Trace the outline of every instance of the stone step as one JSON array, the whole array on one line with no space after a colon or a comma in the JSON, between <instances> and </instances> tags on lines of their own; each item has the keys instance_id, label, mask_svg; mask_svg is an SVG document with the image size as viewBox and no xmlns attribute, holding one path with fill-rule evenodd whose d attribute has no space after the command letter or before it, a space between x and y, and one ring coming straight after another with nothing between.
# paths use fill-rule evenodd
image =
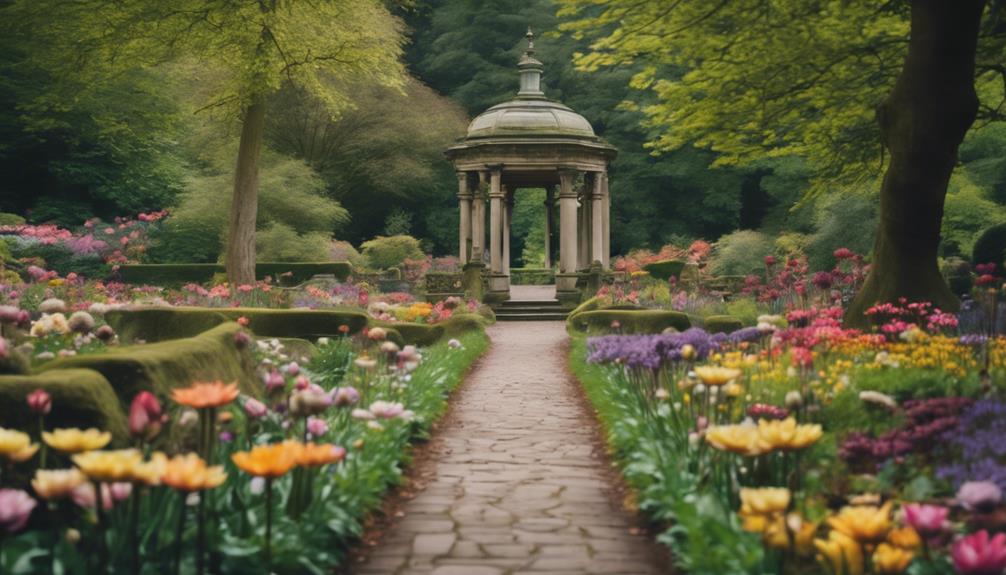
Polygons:
<instances>
[{"instance_id":1,"label":"stone step","mask_svg":"<svg viewBox=\"0 0 1006 575\"><path fill-rule=\"evenodd\" d=\"M505 313L566 313L569 311L560 306L513 306L509 307L500 307L495 310L496 314Z\"/></svg>"},{"instance_id":2,"label":"stone step","mask_svg":"<svg viewBox=\"0 0 1006 575\"><path fill-rule=\"evenodd\" d=\"M496 317L497 321L565 321L567 314L564 312L545 312L525 313L497 312Z\"/></svg>"}]
</instances>

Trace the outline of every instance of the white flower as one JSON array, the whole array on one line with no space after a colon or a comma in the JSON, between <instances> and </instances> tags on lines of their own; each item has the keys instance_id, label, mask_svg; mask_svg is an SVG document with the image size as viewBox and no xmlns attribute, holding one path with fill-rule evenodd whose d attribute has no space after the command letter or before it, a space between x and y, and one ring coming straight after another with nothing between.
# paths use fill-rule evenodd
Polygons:
<instances>
[{"instance_id":1,"label":"white flower","mask_svg":"<svg viewBox=\"0 0 1006 575\"><path fill-rule=\"evenodd\" d=\"M454 349L458 349L462 347L462 345L460 341L456 339L450 339L447 344L449 348Z\"/></svg>"},{"instance_id":2,"label":"white flower","mask_svg":"<svg viewBox=\"0 0 1006 575\"><path fill-rule=\"evenodd\" d=\"M897 410L898 404L894 398L880 392L866 390L868 391L861 391L859 395L859 399L864 402L876 404L887 408L893 411Z\"/></svg>"},{"instance_id":3,"label":"white flower","mask_svg":"<svg viewBox=\"0 0 1006 575\"><path fill-rule=\"evenodd\" d=\"M109 305L102 303L96 303L91 304L87 310L92 314L99 315L103 315L109 311Z\"/></svg>"},{"instance_id":4,"label":"white flower","mask_svg":"<svg viewBox=\"0 0 1006 575\"><path fill-rule=\"evenodd\" d=\"M67 310L66 304L63 300L56 298L49 298L41 302L38 307L38 311L39 311L45 314L61 313Z\"/></svg>"},{"instance_id":5,"label":"white flower","mask_svg":"<svg viewBox=\"0 0 1006 575\"><path fill-rule=\"evenodd\" d=\"M352 410L351 415L354 419L365 420L372 420L376 418L375 414L370 411L365 409L361 409L357 408L357 409Z\"/></svg>"}]
</instances>

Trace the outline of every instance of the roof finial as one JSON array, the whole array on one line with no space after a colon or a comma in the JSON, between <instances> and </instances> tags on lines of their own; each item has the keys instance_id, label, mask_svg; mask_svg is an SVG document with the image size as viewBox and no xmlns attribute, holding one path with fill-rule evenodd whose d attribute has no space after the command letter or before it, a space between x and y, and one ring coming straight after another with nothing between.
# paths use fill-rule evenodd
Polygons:
<instances>
[{"instance_id":1,"label":"roof finial","mask_svg":"<svg viewBox=\"0 0 1006 575\"><path fill-rule=\"evenodd\" d=\"M534 34L529 24L525 37L528 42L528 46L526 52L527 56L531 56L535 53L534 46Z\"/></svg>"},{"instance_id":2,"label":"roof finial","mask_svg":"<svg viewBox=\"0 0 1006 575\"><path fill-rule=\"evenodd\" d=\"M541 62L535 59L534 34L530 26L529 26L525 35L528 43L526 50L518 63L521 78L518 96L534 99L540 98L544 96L540 86L540 79L543 70Z\"/></svg>"}]
</instances>

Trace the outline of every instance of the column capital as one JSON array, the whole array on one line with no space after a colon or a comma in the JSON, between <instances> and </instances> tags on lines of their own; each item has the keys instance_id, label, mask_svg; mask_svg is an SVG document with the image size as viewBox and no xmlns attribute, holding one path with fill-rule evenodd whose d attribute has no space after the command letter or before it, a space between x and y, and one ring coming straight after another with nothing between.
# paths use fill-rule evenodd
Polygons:
<instances>
[{"instance_id":1,"label":"column capital","mask_svg":"<svg viewBox=\"0 0 1006 575\"><path fill-rule=\"evenodd\" d=\"M577 192L573 185L576 177L579 173L577 170L561 168L558 171L560 179L559 196L561 198L571 198L575 199L577 196Z\"/></svg>"},{"instance_id":2,"label":"column capital","mask_svg":"<svg viewBox=\"0 0 1006 575\"><path fill-rule=\"evenodd\" d=\"M471 180L468 172L456 172L459 186L458 191L458 197L463 200L472 198L474 194L471 185Z\"/></svg>"}]
</instances>

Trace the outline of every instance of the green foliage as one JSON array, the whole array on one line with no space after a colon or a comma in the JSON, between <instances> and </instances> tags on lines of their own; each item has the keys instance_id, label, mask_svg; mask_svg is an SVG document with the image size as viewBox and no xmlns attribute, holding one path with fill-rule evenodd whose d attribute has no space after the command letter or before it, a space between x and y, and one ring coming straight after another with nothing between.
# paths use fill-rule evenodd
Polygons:
<instances>
[{"instance_id":1,"label":"green foliage","mask_svg":"<svg viewBox=\"0 0 1006 575\"><path fill-rule=\"evenodd\" d=\"M400 266L407 259L416 259L424 257L418 239L406 235L398 235L389 237L379 236L362 244L361 252L367 263L372 269L381 270Z\"/></svg>"},{"instance_id":2,"label":"green foliage","mask_svg":"<svg viewBox=\"0 0 1006 575\"><path fill-rule=\"evenodd\" d=\"M329 236L320 232L313 232L301 236L291 227L282 223L274 222L256 234L256 258L261 261L304 262L324 260L329 250Z\"/></svg>"},{"instance_id":3,"label":"green foliage","mask_svg":"<svg viewBox=\"0 0 1006 575\"><path fill-rule=\"evenodd\" d=\"M23 224L26 222L25 218L16 214L8 213L0 213L0 226L11 226Z\"/></svg>"},{"instance_id":4,"label":"green foliage","mask_svg":"<svg viewBox=\"0 0 1006 575\"><path fill-rule=\"evenodd\" d=\"M985 230L980 234L975 242L972 254L972 262L976 264L993 263L1000 267L1004 265L1004 258L1006 258L1006 224L998 224Z\"/></svg>"},{"instance_id":5,"label":"green foliage","mask_svg":"<svg viewBox=\"0 0 1006 575\"><path fill-rule=\"evenodd\" d=\"M951 256L971 253L980 232L994 225L1006 222L1006 210L1000 205L986 198L985 191L970 178L967 170L957 172L951 180L949 193L946 198L941 232L942 252L944 256Z\"/></svg>"},{"instance_id":6,"label":"green foliage","mask_svg":"<svg viewBox=\"0 0 1006 575\"><path fill-rule=\"evenodd\" d=\"M728 315L715 315L703 318L703 326L706 331L710 333L730 333L743 327L742 321L736 317Z\"/></svg>"},{"instance_id":7,"label":"green foliage","mask_svg":"<svg viewBox=\"0 0 1006 575\"><path fill-rule=\"evenodd\" d=\"M678 278L685 265L685 261L675 260L662 260L644 265L643 269L649 273L655 279L666 281L673 277Z\"/></svg>"},{"instance_id":8,"label":"green foliage","mask_svg":"<svg viewBox=\"0 0 1006 575\"><path fill-rule=\"evenodd\" d=\"M77 255L68 247L64 244L43 244L39 243L21 247L15 246L11 248L11 255L16 258L39 258L43 261L46 268L57 271L62 276L72 272L88 278L101 278L108 274L109 268L98 254L87 254Z\"/></svg>"},{"instance_id":9,"label":"green foliage","mask_svg":"<svg viewBox=\"0 0 1006 575\"><path fill-rule=\"evenodd\" d=\"M680 312L664 310L635 310L602 309L590 311L579 311L570 315L567 321L567 330L573 332L584 332L594 334L602 334L614 332L636 334L659 334L669 327L681 331L691 328L691 323L687 315ZM616 321L619 327L614 327Z\"/></svg>"},{"instance_id":10,"label":"green foliage","mask_svg":"<svg viewBox=\"0 0 1006 575\"><path fill-rule=\"evenodd\" d=\"M812 269L828 269L835 264L833 253L836 249L844 247L860 254L870 253L875 238L878 213L875 198L856 194L836 195L821 198L814 217L816 229L807 248L808 261Z\"/></svg>"},{"instance_id":11,"label":"green foliage","mask_svg":"<svg viewBox=\"0 0 1006 575\"><path fill-rule=\"evenodd\" d=\"M764 269L764 257L774 253L775 249L772 239L763 233L750 230L741 230L723 236L717 241L710 263L711 272L718 275L740 276L759 273Z\"/></svg>"},{"instance_id":12,"label":"green foliage","mask_svg":"<svg viewBox=\"0 0 1006 575\"><path fill-rule=\"evenodd\" d=\"M725 305L725 310L726 314L740 320L743 325L748 326L753 326L757 324L757 317L768 312L767 308L760 308L758 304L753 298L745 297L739 297L727 301Z\"/></svg>"},{"instance_id":13,"label":"green foliage","mask_svg":"<svg viewBox=\"0 0 1006 575\"><path fill-rule=\"evenodd\" d=\"M396 208L385 218L384 234L388 236L401 235L410 235L412 226L412 214L400 208Z\"/></svg>"}]
</instances>

